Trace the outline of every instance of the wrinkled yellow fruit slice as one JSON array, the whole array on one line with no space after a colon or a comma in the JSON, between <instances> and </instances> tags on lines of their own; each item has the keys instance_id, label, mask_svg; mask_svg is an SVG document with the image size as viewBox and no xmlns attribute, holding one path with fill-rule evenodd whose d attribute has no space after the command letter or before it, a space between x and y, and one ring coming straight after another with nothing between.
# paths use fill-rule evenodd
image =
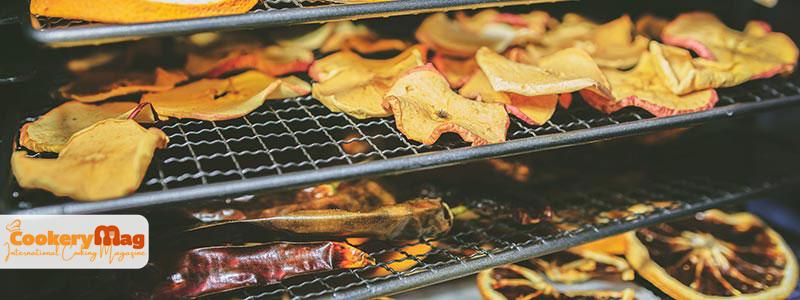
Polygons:
<instances>
[{"instance_id":1,"label":"wrinkled yellow fruit slice","mask_svg":"<svg viewBox=\"0 0 800 300\"><path fill-rule=\"evenodd\" d=\"M241 70L258 70L271 76L279 76L291 73L305 72L314 60L313 51L297 47L286 47L274 45L263 48L257 45L240 44L238 45L229 45L213 50L188 54L185 69L190 75L197 76L218 77L229 72Z\"/></svg>"},{"instance_id":2,"label":"wrinkled yellow fruit slice","mask_svg":"<svg viewBox=\"0 0 800 300\"><path fill-rule=\"evenodd\" d=\"M98 105L86 104L75 101L69 101L49 111L34 122L26 123L20 130L20 144L32 151L39 152L61 152L72 135L102 120L113 118L127 118L129 112L138 105L134 102L111 102ZM146 114L139 114L136 121L148 123L154 121L143 117L149 116Z\"/></svg>"},{"instance_id":3,"label":"wrinkled yellow fruit slice","mask_svg":"<svg viewBox=\"0 0 800 300\"><path fill-rule=\"evenodd\" d=\"M515 37L515 29L504 24L500 24L497 26L488 26L482 29L480 33L471 32L467 30L459 23L449 19L444 13L437 13L426 18L418 28L415 35L418 41L436 51L445 55L460 57L468 57L473 55L482 47L487 47L495 51L500 52L504 51L513 41Z\"/></svg>"},{"instance_id":4,"label":"wrinkled yellow fruit slice","mask_svg":"<svg viewBox=\"0 0 800 300\"><path fill-rule=\"evenodd\" d=\"M559 96L555 95L526 96L510 93L502 92L498 92L494 90L485 74L479 69L459 91L459 94L467 98L474 99L483 102L504 104L507 111L516 116L525 122L532 125L539 125L543 124L549 120L555 112Z\"/></svg>"},{"instance_id":5,"label":"wrinkled yellow fruit slice","mask_svg":"<svg viewBox=\"0 0 800 300\"><path fill-rule=\"evenodd\" d=\"M22 188L38 188L46 190L58 196L64 196L83 201L99 201L124 196L133 192L139 187L156 149L164 148L168 142L167 136L161 131L155 128L145 129L133 120L106 119L74 134L56 159L29 158L24 150L13 153L11 162L13 174Z\"/></svg>"},{"instance_id":6,"label":"wrinkled yellow fruit slice","mask_svg":"<svg viewBox=\"0 0 800 300\"><path fill-rule=\"evenodd\" d=\"M194 1L168 0L123 0L119 1L89 0L76 1L68 0L31 0L30 9L31 14L62 18L112 23L131 23L152 22L235 14L247 12L259 1L256 0L216 0Z\"/></svg>"},{"instance_id":7,"label":"wrinkled yellow fruit slice","mask_svg":"<svg viewBox=\"0 0 800 300\"><path fill-rule=\"evenodd\" d=\"M689 51L681 48L660 44L654 41L650 44L650 51L656 64L655 69L660 77L673 93L680 95L696 91L712 88L729 87L744 83L754 76L748 66L737 63L725 64L701 58L693 58Z\"/></svg>"},{"instance_id":8,"label":"wrinkled yellow fruit slice","mask_svg":"<svg viewBox=\"0 0 800 300\"><path fill-rule=\"evenodd\" d=\"M270 94L276 91L281 83L280 79L268 76L258 71L250 71L225 79L203 79L165 92L146 94L141 98L140 103L150 103L159 115L181 118L190 118L211 121L227 120L244 116L261 106Z\"/></svg>"},{"instance_id":9,"label":"wrinkled yellow fruit slice","mask_svg":"<svg viewBox=\"0 0 800 300\"><path fill-rule=\"evenodd\" d=\"M397 80L386 95L384 105L391 109L395 116L397 128L408 138L425 144L434 144L442 133L451 132L459 134L462 139L475 145L480 145L505 141L509 120L508 116L501 104L480 102L467 99L453 92L445 78L430 65L426 65L411 70Z\"/></svg>"},{"instance_id":10,"label":"wrinkled yellow fruit slice","mask_svg":"<svg viewBox=\"0 0 800 300\"><path fill-rule=\"evenodd\" d=\"M183 72L177 71L173 72L157 68L153 74L142 73L100 72L85 74L76 81L61 87L59 91L62 97L83 102L96 102L119 96L143 92L154 92L167 90L172 88L178 83L189 79Z\"/></svg>"},{"instance_id":11,"label":"wrinkled yellow fruit slice","mask_svg":"<svg viewBox=\"0 0 800 300\"><path fill-rule=\"evenodd\" d=\"M699 56L708 60L712 60L722 65L736 65L737 72L742 72L751 75L751 79L766 78L779 74L788 74L793 71L798 59L798 49L795 43L786 35L782 33L772 32L768 24L761 22L750 22L743 33L729 28L712 14L699 12L681 14L663 29L662 38L665 44L674 45L692 50Z\"/></svg>"},{"instance_id":12,"label":"wrinkled yellow fruit slice","mask_svg":"<svg viewBox=\"0 0 800 300\"><path fill-rule=\"evenodd\" d=\"M319 60L311 69L312 78L316 77L320 81L313 84L312 89L312 95L332 111L337 112L342 112L359 119L390 116L391 112L382 105L384 96L396 79L403 73L424 63L425 59L423 52L416 48L412 48L396 57L384 60L377 60L365 59L351 52L340 52Z\"/></svg>"},{"instance_id":13,"label":"wrinkled yellow fruit slice","mask_svg":"<svg viewBox=\"0 0 800 300\"><path fill-rule=\"evenodd\" d=\"M635 24L637 33L645 36L652 39L656 39L660 38L664 28L666 27L669 22L669 20L651 15L647 14L638 18Z\"/></svg>"}]
</instances>

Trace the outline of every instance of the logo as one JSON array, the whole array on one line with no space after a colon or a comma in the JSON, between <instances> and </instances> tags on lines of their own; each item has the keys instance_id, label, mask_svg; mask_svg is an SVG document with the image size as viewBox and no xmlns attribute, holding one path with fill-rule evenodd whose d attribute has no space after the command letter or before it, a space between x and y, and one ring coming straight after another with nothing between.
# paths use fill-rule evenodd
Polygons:
<instances>
[{"instance_id":1,"label":"logo","mask_svg":"<svg viewBox=\"0 0 800 300\"><path fill-rule=\"evenodd\" d=\"M11 215L0 215L0 224L5 224L6 233L0 233L0 268L95 269L137 269L145 266L149 257L149 224L144 217L137 215L41 215L33 216Z\"/></svg>"}]
</instances>

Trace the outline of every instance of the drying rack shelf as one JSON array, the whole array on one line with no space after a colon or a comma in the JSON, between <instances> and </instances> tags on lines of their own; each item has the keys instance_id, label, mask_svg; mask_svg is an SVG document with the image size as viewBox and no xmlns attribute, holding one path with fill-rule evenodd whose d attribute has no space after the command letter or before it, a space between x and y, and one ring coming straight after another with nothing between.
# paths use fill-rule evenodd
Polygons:
<instances>
[{"instance_id":1,"label":"drying rack shelf","mask_svg":"<svg viewBox=\"0 0 800 300\"><path fill-rule=\"evenodd\" d=\"M106 24L30 15L28 8L29 1L22 1L27 5L20 9L23 27L27 36L34 41L43 45L53 47L68 47L84 45L92 45L153 37L159 37L213 31L238 30L265 27L271 27L341 20L350 20L416 14L429 12L504 6L563 1L564 0L393 0L378 2L343 4L320 0L261 0L252 10L244 14L150 23L126 24Z\"/></svg>"},{"instance_id":2,"label":"drying rack shelf","mask_svg":"<svg viewBox=\"0 0 800 300\"><path fill-rule=\"evenodd\" d=\"M77 202L66 199L57 199L44 192L20 189L15 182L4 194L7 213L55 214L94 213L193 203L199 204L206 200L232 199L273 190L299 187L331 181L400 173L458 164L469 161L540 151L674 128L684 127L792 105L800 104L800 78L794 77L754 81L738 87L719 90L720 100L715 108L705 111L669 117L655 118L640 109L629 108L610 115L599 113L578 100L568 109L559 108L553 119L542 126L529 126L512 117L507 142L477 147L471 147L454 136L445 136L433 145L423 145L407 139L396 129L393 118L358 120L341 113L330 111L311 97L269 101L258 110L242 118L227 121L211 122L183 119L161 122L156 125L170 137L168 148L157 153L139 191L126 197L100 202ZM37 117L27 117L22 123L33 121Z\"/></svg>"}]
</instances>

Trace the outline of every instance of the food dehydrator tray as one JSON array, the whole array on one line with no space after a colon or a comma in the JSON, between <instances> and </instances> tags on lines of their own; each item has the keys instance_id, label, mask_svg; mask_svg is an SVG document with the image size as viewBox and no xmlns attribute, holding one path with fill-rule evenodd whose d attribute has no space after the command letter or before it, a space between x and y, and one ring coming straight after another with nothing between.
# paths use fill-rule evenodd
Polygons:
<instances>
[{"instance_id":1,"label":"food dehydrator tray","mask_svg":"<svg viewBox=\"0 0 800 300\"><path fill-rule=\"evenodd\" d=\"M352 4L340 4L319 0L261 0L257 6L245 14L149 23L127 24L105 24L29 15L29 1L23 1L21 6L23 28L27 36L34 41L50 47L67 47L83 45L91 45L153 37L178 35L212 31L237 30L291 25L339 20L350 20L416 14L428 12L503 6L563 1L565 0L402 0Z\"/></svg>"},{"instance_id":2,"label":"food dehydrator tray","mask_svg":"<svg viewBox=\"0 0 800 300\"><path fill-rule=\"evenodd\" d=\"M569 110L559 108L553 119L542 126L529 126L512 117L507 142L471 148L455 136L444 136L436 144L429 146L408 140L396 129L393 117L358 121L342 113L332 112L310 97L270 101L254 112L242 118L227 121L211 122L185 119L165 121L157 124L171 139L167 149L158 151L139 191L126 197L100 202L77 202L66 199L53 199L52 195L39 191L23 190L14 184L3 194L6 213L56 214L94 213L203 202L197 200L228 199L274 190L298 187L331 181L381 175L395 174L457 164L470 161L552 149L673 128L677 128L800 104L800 78L794 77L754 81L738 87L719 90L720 100L714 109L670 117L654 118L642 110L631 108L609 115L597 112L576 99ZM368 150L358 153L349 153L344 150L352 143L359 143ZM36 117L28 117L23 122L33 121Z\"/></svg>"}]
</instances>

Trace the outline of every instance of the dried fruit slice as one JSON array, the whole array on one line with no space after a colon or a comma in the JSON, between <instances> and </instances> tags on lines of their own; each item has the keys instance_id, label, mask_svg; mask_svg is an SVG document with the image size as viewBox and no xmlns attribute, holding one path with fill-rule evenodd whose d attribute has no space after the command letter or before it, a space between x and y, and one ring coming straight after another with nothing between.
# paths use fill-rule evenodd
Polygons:
<instances>
[{"instance_id":1,"label":"dried fruit slice","mask_svg":"<svg viewBox=\"0 0 800 300\"><path fill-rule=\"evenodd\" d=\"M464 85L478 69L477 63L473 58L467 59L457 59L448 57L438 53L430 60L440 73L442 73L450 84L452 88L458 88Z\"/></svg>"},{"instance_id":2,"label":"dried fruit slice","mask_svg":"<svg viewBox=\"0 0 800 300\"><path fill-rule=\"evenodd\" d=\"M678 95L672 92L668 86L659 78L652 53L647 52L642 55L640 63L630 71L606 70L604 72L610 83L613 97L603 96L589 90L581 91L581 95L588 104L603 112L610 113L628 106L636 106L646 110L656 116L667 116L705 110L712 108L718 100L717 92L712 89L701 90L683 95Z\"/></svg>"},{"instance_id":3,"label":"dried fruit slice","mask_svg":"<svg viewBox=\"0 0 800 300\"><path fill-rule=\"evenodd\" d=\"M407 44L402 41L394 39L379 39L377 35L364 25L357 25L349 21L335 22L335 27L332 33L320 48L321 52L326 53L341 50L353 49L360 53L366 54L370 53L393 50L402 50L407 48Z\"/></svg>"},{"instance_id":4,"label":"dried fruit slice","mask_svg":"<svg viewBox=\"0 0 800 300\"><path fill-rule=\"evenodd\" d=\"M753 215L748 213L727 214L717 210L710 210L687 219L661 224L625 234L628 242L626 257L639 274L671 297L682 299L783 299L789 296L797 283L798 275L797 263L792 251L778 234Z\"/></svg>"},{"instance_id":5,"label":"dried fruit slice","mask_svg":"<svg viewBox=\"0 0 800 300\"><path fill-rule=\"evenodd\" d=\"M139 187L156 149L165 147L168 141L167 135L155 128L145 129L132 120L106 119L74 134L56 159L29 158L25 151L17 151L12 156L11 162L13 174L22 188L39 188L49 191L58 196L65 196L82 201L95 201L124 196L134 191Z\"/></svg>"},{"instance_id":6,"label":"dried fruit slice","mask_svg":"<svg viewBox=\"0 0 800 300\"><path fill-rule=\"evenodd\" d=\"M277 88L266 97L267 100L282 99L297 97L308 95L311 91L311 85L306 81L295 76L289 76L287 77L279 78L280 83Z\"/></svg>"},{"instance_id":7,"label":"dried fruit slice","mask_svg":"<svg viewBox=\"0 0 800 300\"><path fill-rule=\"evenodd\" d=\"M730 87L743 83L751 79L753 75L747 66L740 64L724 64L702 58L693 58L689 51L682 48L659 44L653 40L649 48L656 66L655 70L666 86L674 93L680 95L709 88Z\"/></svg>"},{"instance_id":8,"label":"dried fruit slice","mask_svg":"<svg viewBox=\"0 0 800 300\"><path fill-rule=\"evenodd\" d=\"M621 291L595 291L561 292L545 280L543 276L536 272L526 268L516 265L506 265L482 271L477 275L477 285L483 299L492 300L522 299L604 299L633 300L635 295L633 289L625 289Z\"/></svg>"},{"instance_id":9,"label":"dried fruit slice","mask_svg":"<svg viewBox=\"0 0 800 300\"><path fill-rule=\"evenodd\" d=\"M211 51L204 50L203 54L195 53L189 53L185 67L186 71L193 76L201 76L216 77L234 71L251 69L258 70L271 76L279 76L291 73L305 72L314 60L313 52L307 49L296 47L269 46L263 48L257 45L247 44L228 45Z\"/></svg>"},{"instance_id":10,"label":"dried fruit slice","mask_svg":"<svg viewBox=\"0 0 800 300\"><path fill-rule=\"evenodd\" d=\"M384 267L374 269L369 274L369 276L374 277L387 276L392 274L392 271L399 272L405 271L417 265L419 261L423 260L426 254L430 252L433 249L431 244L437 244L436 240L428 243L421 243L418 241L408 241L403 244L409 244L395 251L391 251L383 253L377 258L377 262L388 262L386 266L392 270L390 270Z\"/></svg>"},{"instance_id":11,"label":"dried fruit slice","mask_svg":"<svg viewBox=\"0 0 800 300\"><path fill-rule=\"evenodd\" d=\"M69 139L76 133L102 120L119 117L128 118L126 113L137 107L137 102L111 102L98 105L85 104L77 101L69 101L49 111L34 122L26 123L20 130L19 140L21 145L35 152L60 152L66 145ZM141 122L151 122L154 120L136 119Z\"/></svg>"},{"instance_id":12,"label":"dried fruit slice","mask_svg":"<svg viewBox=\"0 0 800 300\"><path fill-rule=\"evenodd\" d=\"M416 48L412 48L394 58L383 60L377 60L365 59L350 52L340 52L322 59L311 68L312 78L318 78L319 82L312 84L312 95L332 111L345 113L359 119L390 116L391 112L382 105L384 96L396 79L403 73L424 63L423 52Z\"/></svg>"},{"instance_id":13,"label":"dried fruit slice","mask_svg":"<svg viewBox=\"0 0 800 300\"><path fill-rule=\"evenodd\" d=\"M31 0L30 9L31 14L63 18L112 23L131 23L152 22L192 18L196 18L245 13L257 4L258 0L205 0L193 1L171 0L127 0L121 1L89 0L80 1L58 0Z\"/></svg>"},{"instance_id":14,"label":"dried fruit slice","mask_svg":"<svg viewBox=\"0 0 800 300\"><path fill-rule=\"evenodd\" d=\"M511 43L515 45L528 43L538 41L546 30L546 26L551 20L548 13L541 11L534 11L524 14L501 13L494 9L485 9L472 16L468 16L462 11L457 12L455 16L460 25L466 30L474 34L485 34L489 35L495 32L502 34L513 31L514 37Z\"/></svg>"},{"instance_id":15,"label":"dried fruit slice","mask_svg":"<svg viewBox=\"0 0 800 300\"><path fill-rule=\"evenodd\" d=\"M281 83L280 79L267 76L257 71L250 71L225 79L203 79L165 92L148 94L141 98L140 103L151 103L158 114L178 118L191 118L211 121L226 120L241 117L251 112L262 105L269 95L276 91Z\"/></svg>"},{"instance_id":16,"label":"dried fruit slice","mask_svg":"<svg viewBox=\"0 0 800 300\"><path fill-rule=\"evenodd\" d=\"M144 73L96 72L90 73L81 77L76 81L61 87L59 91L62 97L83 102L96 102L119 96L143 92L157 92L171 89L178 83L186 80L187 76L183 72L177 71L172 72L158 68L151 74Z\"/></svg>"},{"instance_id":17,"label":"dried fruit slice","mask_svg":"<svg viewBox=\"0 0 800 300\"><path fill-rule=\"evenodd\" d=\"M779 74L788 74L793 71L798 59L798 49L794 42L786 34L769 31L769 26L762 22L752 23L748 26L749 30L741 32L729 28L712 14L699 12L681 14L664 28L662 35L664 43L693 50L698 56L724 64L739 64L753 75L751 79L766 78Z\"/></svg>"},{"instance_id":18,"label":"dried fruit slice","mask_svg":"<svg viewBox=\"0 0 800 300\"><path fill-rule=\"evenodd\" d=\"M636 28L636 32L645 36L652 39L656 39L660 38L664 28L669 24L669 20L655 16L647 14L638 18L635 24Z\"/></svg>"},{"instance_id":19,"label":"dried fruit slice","mask_svg":"<svg viewBox=\"0 0 800 300\"><path fill-rule=\"evenodd\" d=\"M515 37L515 28L502 24L498 24L503 26L490 26L484 27L479 33L471 32L466 29L459 23L449 19L444 13L437 13L426 18L418 28L415 35L418 41L442 54L457 57L469 57L476 53L481 47L487 47L495 51L500 52L504 51L513 41Z\"/></svg>"},{"instance_id":20,"label":"dried fruit slice","mask_svg":"<svg viewBox=\"0 0 800 300\"><path fill-rule=\"evenodd\" d=\"M328 39L334 31L338 23L332 22L330 23L326 23L313 30L298 35L297 33L290 30L280 30L272 31L268 34L275 40L278 45L293 48L301 48L311 50L316 50L322 47L322 46Z\"/></svg>"},{"instance_id":21,"label":"dried fruit slice","mask_svg":"<svg viewBox=\"0 0 800 300\"><path fill-rule=\"evenodd\" d=\"M624 235L620 234L581 245L573 248L574 249L584 250L604 253L616 255L624 255L626 249L627 241Z\"/></svg>"},{"instance_id":22,"label":"dried fruit slice","mask_svg":"<svg viewBox=\"0 0 800 300\"><path fill-rule=\"evenodd\" d=\"M539 125L543 124L549 120L555 112L559 95L523 96L518 94L501 92L495 91L485 74L479 69L459 91L459 94L465 97L479 101L489 103L498 103L503 104L508 112L525 122L532 125Z\"/></svg>"},{"instance_id":23,"label":"dried fruit slice","mask_svg":"<svg viewBox=\"0 0 800 300\"><path fill-rule=\"evenodd\" d=\"M614 255L588 250L572 248L568 250L532 259L531 261L537 269L545 274L550 280L568 284L582 282L595 278L602 277L617 277L623 280L629 281L634 279L634 271L627 262L623 259Z\"/></svg>"},{"instance_id":24,"label":"dried fruit slice","mask_svg":"<svg viewBox=\"0 0 800 300\"><path fill-rule=\"evenodd\" d=\"M469 100L451 91L445 78L429 64L411 70L397 80L386 95L384 105L392 110L399 130L410 139L426 144L433 144L443 132L453 132L459 134L465 141L470 142L474 145L480 145L505 141L509 119L502 105L493 103L485 103Z\"/></svg>"}]
</instances>

